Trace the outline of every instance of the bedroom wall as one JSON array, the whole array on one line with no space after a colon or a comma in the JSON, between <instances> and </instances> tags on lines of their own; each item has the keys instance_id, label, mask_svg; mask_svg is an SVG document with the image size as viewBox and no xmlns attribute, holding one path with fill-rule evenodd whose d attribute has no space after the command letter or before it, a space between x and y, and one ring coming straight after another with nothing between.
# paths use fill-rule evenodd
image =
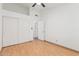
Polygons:
<instances>
[{"instance_id":1,"label":"bedroom wall","mask_svg":"<svg viewBox=\"0 0 79 59\"><path fill-rule=\"evenodd\" d=\"M1 51L2 43L2 16L1 18L2 14L1 16L2 12L1 14L2 6L2 4L0 2L0 49Z\"/></svg>"},{"instance_id":2,"label":"bedroom wall","mask_svg":"<svg viewBox=\"0 0 79 59\"><path fill-rule=\"evenodd\" d=\"M61 4L63 5L58 6L60 5L53 7L51 5L51 7L43 9L41 12L41 19L45 21L46 21L46 32L45 30L46 34L46 40L51 42L56 43L69 48L79 51L79 4Z\"/></svg>"}]
</instances>

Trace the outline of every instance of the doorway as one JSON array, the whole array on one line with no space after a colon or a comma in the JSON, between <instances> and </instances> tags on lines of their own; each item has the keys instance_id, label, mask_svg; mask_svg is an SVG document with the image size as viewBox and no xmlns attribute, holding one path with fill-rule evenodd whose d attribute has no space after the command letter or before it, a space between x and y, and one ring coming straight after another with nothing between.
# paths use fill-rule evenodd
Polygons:
<instances>
[{"instance_id":1,"label":"doorway","mask_svg":"<svg viewBox=\"0 0 79 59\"><path fill-rule=\"evenodd\" d=\"M34 23L34 39L38 39L43 40L45 39L45 22L41 20L40 20Z\"/></svg>"}]
</instances>

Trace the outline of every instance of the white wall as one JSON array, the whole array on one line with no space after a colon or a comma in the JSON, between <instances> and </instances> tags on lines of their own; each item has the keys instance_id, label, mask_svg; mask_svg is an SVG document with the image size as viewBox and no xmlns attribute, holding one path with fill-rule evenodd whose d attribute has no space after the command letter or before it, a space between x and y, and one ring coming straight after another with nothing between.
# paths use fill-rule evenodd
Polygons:
<instances>
[{"instance_id":1,"label":"white wall","mask_svg":"<svg viewBox=\"0 0 79 59\"><path fill-rule=\"evenodd\" d=\"M41 19L46 21L46 40L50 41L51 42L59 44L66 47L74 49L79 51L79 4L62 4L64 5L53 7L47 8L42 11L41 13L42 17L41 15L42 18Z\"/></svg>"},{"instance_id":2,"label":"white wall","mask_svg":"<svg viewBox=\"0 0 79 59\"><path fill-rule=\"evenodd\" d=\"M1 18L2 15L2 11L1 13L2 7L1 3L0 6L0 49L1 51L2 43L2 16Z\"/></svg>"},{"instance_id":3,"label":"white wall","mask_svg":"<svg viewBox=\"0 0 79 59\"><path fill-rule=\"evenodd\" d=\"M2 8L3 6L3 9L15 12L28 15L29 13L29 8L27 7L25 7L21 5L18 3L3 3Z\"/></svg>"}]
</instances>

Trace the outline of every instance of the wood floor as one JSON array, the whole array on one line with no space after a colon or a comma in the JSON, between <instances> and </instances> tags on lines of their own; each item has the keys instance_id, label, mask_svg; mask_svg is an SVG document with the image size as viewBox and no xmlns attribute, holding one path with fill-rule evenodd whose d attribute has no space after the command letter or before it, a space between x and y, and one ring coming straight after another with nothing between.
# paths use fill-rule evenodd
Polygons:
<instances>
[{"instance_id":1,"label":"wood floor","mask_svg":"<svg viewBox=\"0 0 79 59\"><path fill-rule=\"evenodd\" d=\"M39 40L35 40L21 44L11 46L3 48L2 52L1 50L1 55L6 56L79 56L79 53L65 48L58 46L54 44L51 44L47 42Z\"/></svg>"}]
</instances>

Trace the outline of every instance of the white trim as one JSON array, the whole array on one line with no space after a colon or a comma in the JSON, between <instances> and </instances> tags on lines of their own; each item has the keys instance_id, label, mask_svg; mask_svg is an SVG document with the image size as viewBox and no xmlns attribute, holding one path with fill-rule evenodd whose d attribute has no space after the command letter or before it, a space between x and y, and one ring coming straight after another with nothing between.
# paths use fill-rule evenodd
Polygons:
<instances>
[{"instance_id":1,"label":"white trim","mask_svg":"<svg viewBox=\"0 0 79 59\"><path fill-rule=\"evenodd\" d=\"M5 10L3 8L2 13L2 15L5 15L13 17L18 17L22 18L20 16L24 17L25 18L30 16L26 15L14 12ZM10 16L10 14L11 14L11 15Z\"/></svg>"}]
</instances>

